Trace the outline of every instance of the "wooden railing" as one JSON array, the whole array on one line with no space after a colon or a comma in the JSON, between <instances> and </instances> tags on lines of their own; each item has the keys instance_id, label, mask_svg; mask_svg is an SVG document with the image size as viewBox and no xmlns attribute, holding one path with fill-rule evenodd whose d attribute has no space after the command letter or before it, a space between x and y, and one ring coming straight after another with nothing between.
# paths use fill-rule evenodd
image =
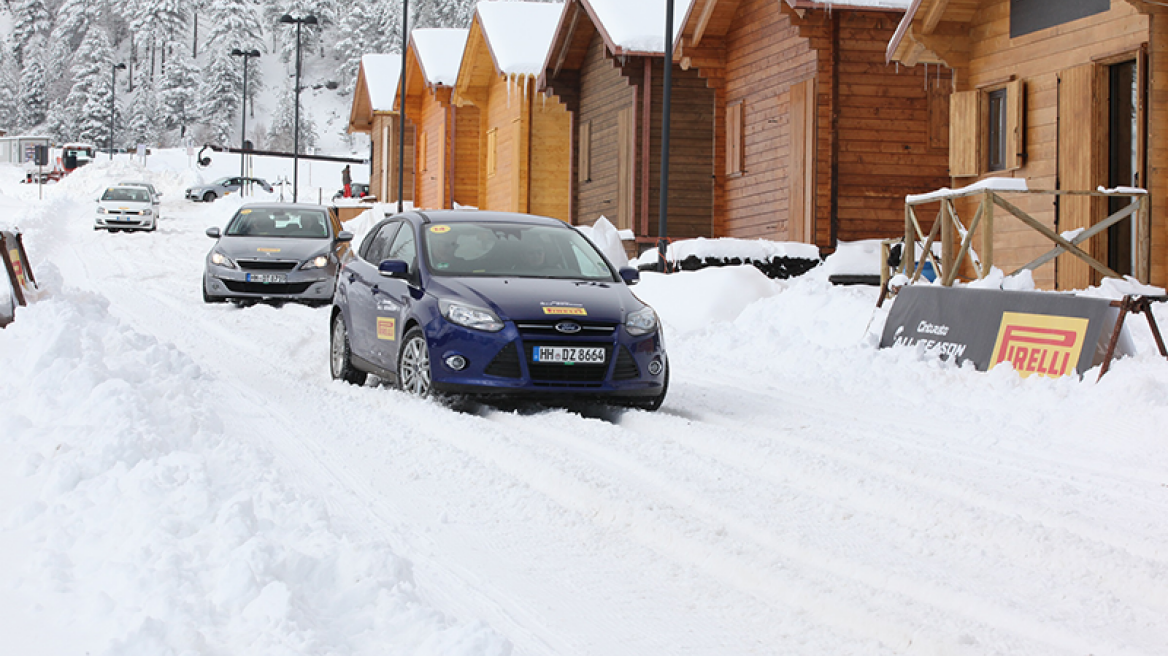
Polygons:
<instances>
[{"instance_id":1,"label":"wooden railing","mask_svg":"<svg viewBox=\"0 0 1168 656\"><path fill-rule=\"evenodd\" d=\"M941 284L951 287L964 261L969 258L973 271L979 280L988 275L994 265L994 251L995 207L1000 208L1053 243L1053 249L1006 275L1013 275L1027 269L1033 270L1063 254L1068 254L1081 260L1104 276L1122 278L1120 274L1082 249L1080 245L1126 219L1130 219L1134 238L1133 274L1142 283L1148 283L1150 275L1150 237L1149 200L1146 190L1079 191L1071 190L999 190L991 188L977 188L965 192L958 190L939 195L931 194L919 197L910 197L906 202L904 248L897 273L910 272L912 282L919 281L926 260L931 263ZM1130 198L1130 203L1101 221L1067 239L1004 198L1003 194L1036 194L1060 196L1113 197ZM954 204L954 199L982 196L968 228L961 222ZM940 209L927 235L922 229L915 208L940 201ZM982 236L980 252L971 249L974 234L980 227ZM887 248L898 239L885 241L884 268L887 278ZM940 261L935 255L933 246L939 240L941 247ZM922 239L924 243L918 257L917 245Z\"/></svg>"}]
</instances>

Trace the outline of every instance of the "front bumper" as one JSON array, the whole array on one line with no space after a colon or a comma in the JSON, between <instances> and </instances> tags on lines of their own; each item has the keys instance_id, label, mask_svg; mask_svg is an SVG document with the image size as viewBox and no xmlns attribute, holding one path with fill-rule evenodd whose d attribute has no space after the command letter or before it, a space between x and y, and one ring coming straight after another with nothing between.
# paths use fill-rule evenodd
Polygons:
<instances>
[{"instance_id":1,"label":"front bumper","mask_svg":"<svg viewBox=\"0 0 1168 656\"><path fill-rule=\"evenodd\" d=\"M273 299L296 300L325 302L332 300L336 282L336 274L324 269L306 270L295 270L286 272L286 281L282 283L261 283L247 281L248 273L259 273L224 268L209 264L205 272L203 284L207 297L214 299L251 299L260 300Z\"/></svg>"},{"instance_id":2,"label":"front bumper","mask_svg":"<svg viewBox=\"0 0 1168 656\"><path fill-rule=\"evenodd\" d=\"M105 214L95 216L94 229L151 230L155 225L155 216L131 215L117 215Z\"/></svg>"}]
</instances>

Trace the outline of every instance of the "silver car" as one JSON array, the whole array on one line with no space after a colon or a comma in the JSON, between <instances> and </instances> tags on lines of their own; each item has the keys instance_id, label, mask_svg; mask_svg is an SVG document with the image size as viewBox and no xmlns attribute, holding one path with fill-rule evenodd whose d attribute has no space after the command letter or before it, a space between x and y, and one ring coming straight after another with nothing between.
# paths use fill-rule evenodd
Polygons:
<instances>
[{"instance_id":1,"label":"silver car","mask_svg":"<svg viewBox=\"0 0 1168 656\"><path fill-rule=\"evenodd\" d=\"M237 192L246 185L255 185L270 193L274 189L268 182L260 178L233 176L218 179L208 184L194 186L185 190L185 197L190 200L208 202L213 201L230 193Z\"/></svg>"},{"instance_id":2,"label":"silver car","mask_svg":"<svg viewBox=\"0 0 1168 656\"><path fill-rule=\"evenodd\" d=\"M347 256L353 233L343 230L337 217L324 206L308 204L263 203L246 205L238 210L222 231L216 226L205 232L217 242L207 255L203 280L203 300L208 303L232 301L242 305L258 301L294 300L312 304L331 303L340 259Z\"/></svg>"}]
</instances>

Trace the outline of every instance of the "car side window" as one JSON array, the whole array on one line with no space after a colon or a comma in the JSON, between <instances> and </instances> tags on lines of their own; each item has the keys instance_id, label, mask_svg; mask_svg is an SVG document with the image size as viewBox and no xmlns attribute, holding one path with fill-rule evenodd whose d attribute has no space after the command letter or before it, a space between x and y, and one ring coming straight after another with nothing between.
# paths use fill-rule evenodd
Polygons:
<instances>
[{"instance_id":1,"label":"car side window","mask_svg":"<svg viewBox=\"0 0 1168 656\"><path fill-rule=\"evenodd\" d=\"M393 242L385 259L401 260L407 263L411 272L416 270L417 249L415 237L412 229L409 226L399 231Z\"/></svg>"},{"instance_id":2,"label":"car side window","mask_svg":"<svg viewBox=\"0 0 1168 656\"><path fill-rule=\"evenodd\" d=\"M400 222L391 222L385 224L378 230L365 240L359 252L360 257L367 262L378 264L384 259L388 251L388 247L401 224Z\"/></svg>"}]
</instances>

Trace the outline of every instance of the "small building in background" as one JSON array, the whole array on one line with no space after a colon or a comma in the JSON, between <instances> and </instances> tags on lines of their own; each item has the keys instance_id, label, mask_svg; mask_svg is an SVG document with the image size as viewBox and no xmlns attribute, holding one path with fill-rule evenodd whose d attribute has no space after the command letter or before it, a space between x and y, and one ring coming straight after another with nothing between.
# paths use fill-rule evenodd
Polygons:
<instances>
[{"instance_id":1,"label":"small building in background","mask_svg":"<svg viewBox=\"0 0 1168 656\"><path fill-rule=\"evenodd\" d=\"M371 194L382 202L398 202L399 166L403 176L403 200L412 202L414 191L414 130L407 124L405 133L405 165L399 163L400 115L397 105L401 67L401 57L395 54L367 54L362 57L352 101L348 131L369 134L371 143L369 183Z\"/></svg>"}]
</instances>

